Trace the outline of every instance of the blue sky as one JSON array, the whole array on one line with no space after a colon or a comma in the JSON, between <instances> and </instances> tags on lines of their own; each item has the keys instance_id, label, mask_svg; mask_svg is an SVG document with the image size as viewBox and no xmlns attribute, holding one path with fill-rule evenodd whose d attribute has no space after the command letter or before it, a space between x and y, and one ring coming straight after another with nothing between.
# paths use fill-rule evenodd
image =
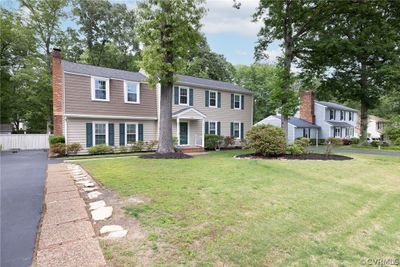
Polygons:
<instances>
[{"instance_id":1,"label":"blue sky","mask_svg":"<svg viewBox=\"0 0 400 267\"><path fill-rule=\"evenodd\" d=\"M208 10L207 14L202 20L202 31L206 36L212 50L225 56L230 63L237 64L250 64L254 62L254 49L257 39L257 34L262 24L252 22L252 16L258 4L259 0L241 0L241 7L239 10L232 7L234 0L207 0L206 7ZM274 63L277 57L281 55L281 51L278 42L273 42L266 52L270 58L267 62ZM13 0L0 0L3 7L16 9L19 3ZM109 0L112 2L125 3L130 8L134 8L136 4L136 0ZM70 21L63 21L63 27L72 25Z\"/></svg>"}]
</instances>

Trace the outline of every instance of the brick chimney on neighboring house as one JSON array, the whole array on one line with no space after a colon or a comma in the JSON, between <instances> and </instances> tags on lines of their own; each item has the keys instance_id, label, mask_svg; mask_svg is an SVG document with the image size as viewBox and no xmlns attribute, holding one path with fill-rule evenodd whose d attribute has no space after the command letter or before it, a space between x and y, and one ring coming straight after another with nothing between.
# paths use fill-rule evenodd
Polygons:
<instances>
[{"instance_id":1,"label":"brick chimney on neighboring house","mask_svg":"<svg viewBox=\"0 0 400 267\"><path fill-rule=\"evenodd\" d=\"M314 92L312 91L306 91L302 93L301 92L300 101L300 118L309 122L315 124L314 102Z\"/></svg>"},{"instance_id":2,"label":"brick chimney on neighboring house","mask_svg":"<svg viewBox=\"0 0 400 267\"><path fill-rule=\"evenodd\" d=\"M62 84L63 78L62 63L61 65L62 54L60 49L54 48L53 51L52 77L53 87L53 133L56 135L63 135L63 128L62 126L63 122L63 88Z\"/></svg>"}]
</instances>

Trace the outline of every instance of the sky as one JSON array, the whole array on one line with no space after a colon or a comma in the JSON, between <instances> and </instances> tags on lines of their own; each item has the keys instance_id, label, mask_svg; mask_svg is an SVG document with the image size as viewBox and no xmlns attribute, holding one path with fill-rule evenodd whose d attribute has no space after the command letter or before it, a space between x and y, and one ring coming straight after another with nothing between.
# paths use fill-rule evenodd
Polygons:
<instances>
[{"instance_id":1,"label":"sky","mask_svg":"<svg viewBox=\"0 0 400 267\"><path fill-rule=\"evenodd\" d=\"M233 8L233 0L206 0L207 13L202 20L202 31L206 36L211 49L216 52L225 56L230 63L235 64L243 64L248 65L254 63L254 50L257 40L257 34L261 27L261 22L252 22L252 16L258 4L259 0L242 0L240 9ZM268 63L275 63L278 56L282 54L278 42L274 41L268 48L266 52L269 56ZM17 1L13 0L0 0L1 6L14 9L19 7ZM125 3L130 8L136 7L136 0L108 0L111 2ZM64 21L63 26L71 26L71 21Z\"/></svg>"}]
</instances>

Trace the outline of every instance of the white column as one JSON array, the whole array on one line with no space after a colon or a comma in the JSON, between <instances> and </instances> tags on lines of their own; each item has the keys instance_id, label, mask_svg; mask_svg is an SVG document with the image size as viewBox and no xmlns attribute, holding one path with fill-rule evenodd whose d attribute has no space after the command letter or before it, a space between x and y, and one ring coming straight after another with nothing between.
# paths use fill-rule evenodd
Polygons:
<instances>
[{"instance_id":1,"label":"white column","mask_svg":"<svg viewBox=\"0 0 400 267\"><path fill-rule=\"evenodd\" d=\"M178 116L176 121L177 125L177 132L176 130L177 134L178 145L180 145L180 126L179 128L180 124L179 126L180 120Z\"/></svg>"},{"instance_id":2,"label":"white column","mask_svg":"<svg viewBox=\"0 0 400 267\"><path fill-rule=\"evenodd\" d=\"M202 122L202 132L201 139L202 137L201 142L201 144L204 149L204 140L205 126L205 122L203 117Z\"/></svg>"}]
</instances>

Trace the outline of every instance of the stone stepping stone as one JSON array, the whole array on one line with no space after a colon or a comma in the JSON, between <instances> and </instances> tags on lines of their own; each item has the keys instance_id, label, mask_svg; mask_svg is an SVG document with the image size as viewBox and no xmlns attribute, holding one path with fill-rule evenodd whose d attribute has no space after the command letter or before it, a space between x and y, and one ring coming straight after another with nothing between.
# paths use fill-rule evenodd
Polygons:
<instances>
[{"instance_id":1,"label":"stone stepping stone","mask_svg":"<svg viewBox=\"0 0 400 267\"><path fill-rule=\"evenodd\" d=\"M89 210L93 210L103 207L107 206L106 205L105 201L101 200L100 201L96 201L91 203L89 203Z\"/></svg>"},{"instance_id":2,"label":"stone stepping stone","mask_svg":"<svg viewBox=\"0 0 400 267\"><path fill-rule=\"evenodd\" d=\"M92 182L86 182L84 185L84 187L93 187L96 185Z\"/></svg>"},{"instance_id":3,"label":"stone stepping stone","mask_svg":"<svg viewBox=\"0 0 400 267\"><path fill-rule=\"evenodd\" d=\"M112 216L113 208L111 207L102 207L92 211L91 212L93 220L97 221L104 220Z\"/></svg>"},{"instance_id":4,"label":"stone stepping stone","mask_svg":"<svg viewBox=\"0 0 400 267\"><path fill-rule=\"evenodd\" d=\"M97 191L93 191L93 192L88 193L88 198L90 199L94 199L101 195L102 195L102 193Z\"/></svg>"},{"instance_id":5,"label":"stone stepping stone","mask_svg":"<svg viewBox=\"0 0 400 267\"><path fill-rule=\"evenodd\" d=\"M120 226L118 225L106 225L104 226L100 229L100 234L104 234L112 232L121 231L125 230Z\"/></svg>"},{"instance_id":6,"label":"stone stepping stone","mask_svg":"<svg viewBox=\"0 0 400 267\"><path fill-rule=\"evenodd\" d=\"M86 179L82 177L83 178L78 177L80 178L74 178L74 181L77 181L75 182L80 181Z\"/></svg>"},{"instance_id":7,"label":"stone stepping stone","mask_svg":"<svg viewBox=\"0 0 400 267\"><path fill-rule=\"evenodd\" d=\"M120 230L122 231L118 231L110 232L106 237L107 239L122 238L126 236L128 232L127 230Z\"/></svg>"},{"instance_id":8,"label":"stone stepping stone","mask_svg":"<svg viewBox=\"0 0 400 267\"><path fill-rule=\"evenodd\" d=\"M86 183L91 181L88 180L79 180L81 181L77 181L76 184L80 184L84 185Z\"/></svg>"},{"instance_id":9,"label":"stone stepping stone","mask_svg":"<svg viewBox=\"0 0 400 267\"><path fill-rule=\"evenodd\" d=\"M91 192L98 189L97 187L89 187L87 188L85 187L81 189L86 192Z\"/></svg>"}]
</instances>

